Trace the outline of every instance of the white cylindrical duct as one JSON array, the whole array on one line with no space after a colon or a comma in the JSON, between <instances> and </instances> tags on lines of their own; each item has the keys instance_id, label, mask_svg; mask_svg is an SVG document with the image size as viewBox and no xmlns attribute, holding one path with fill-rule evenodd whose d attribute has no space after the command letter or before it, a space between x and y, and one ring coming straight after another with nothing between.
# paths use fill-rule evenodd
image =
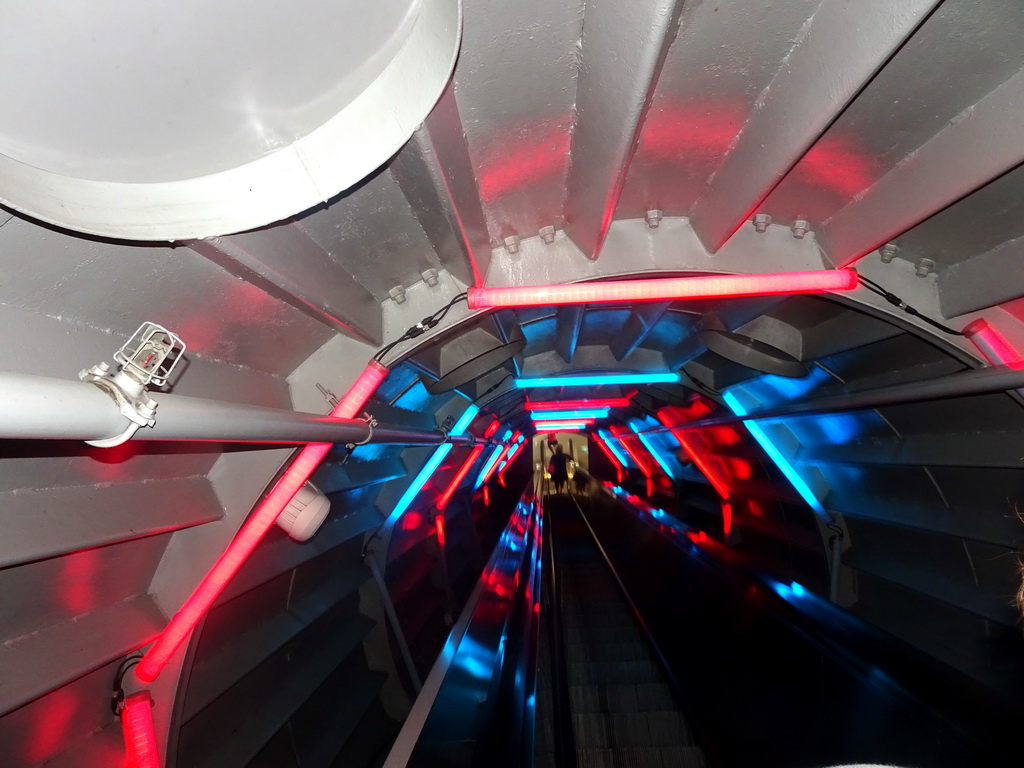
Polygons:
<instances>
[{"instance_id":1,"label":"white cylindrical duct","mask_svg":"<svg viewBox=\"0 0 1024 768\"><path fill-rule=\"evenodd\" d=\"M449 81L460 43L461 0L292 0L289 4L262 0L208 4L196 1L125 3L118 0L54 0L45 4L4 3L5 23L18 34L6 36L0 51L0 67L19 76L0 81L0 101L16 106L0 115L0 201L36 218L79 231L127 239L161 241L197 239L251 229L282 220L328 200L368 176L396 153L425 119Z\"/></svg>"},{"instance_id":2,"label":"white cylindrical duct","mask_svg":"<svg viewBox=\"0 0 1024 768\"><path fill-rule=\"evenodd\" d=\"M446 441L458 444L476 441L470 436L447 437L439 431L410 429L389 425L370 426L365 421L332 418L314 414L157 393L150 394L157 403L155 426L139 428L132 439L232 442L305 443L358 443L368 442L410 445L435 445ZM58 439L91 441L109 439L120 435L129 423L111 397L93 385L81 381L61 380L21 374L0 373L0 439Z\"/></svg>"}]
</instances>

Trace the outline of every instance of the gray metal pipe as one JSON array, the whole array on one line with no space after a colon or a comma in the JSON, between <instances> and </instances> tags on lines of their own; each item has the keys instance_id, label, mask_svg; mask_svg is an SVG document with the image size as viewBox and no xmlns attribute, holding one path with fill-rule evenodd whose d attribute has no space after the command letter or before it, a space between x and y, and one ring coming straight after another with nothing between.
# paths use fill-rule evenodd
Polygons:
<instances>
[{"instance_id":1,"label":"gray metal pipe","mask_svg":"<svg viewBox=\"0 0 1024 768\"><path fill-rule=\"evenodd\" d=\"M446 440L439 431L409 429L381 424L372 429L363 421L328 418L320 415L152 392L152 398L158 403L155 426L140 429L132 439L186 441L304 443L357 443L368 442L407 445L436 445ZM0 377L0 438L31 439L104 440L121 434L128 422L112 399L98 388L88 383L19 374L3 373ZM449 438L455 444L474 442L469 435Z\"/></svg>"},{"instance_id":2,"label":"gray metal pipe","mask_svg":"<svg viewBox=\"0 0 1024 768\"><path fill-rule=\"evenodd\" d=\"M999 365L965 371L934 379L833 396L823 397L779 407L754 411L744 416L720 416L695 421L672 428L681 430L739 423L743 421L830 413L875 408L883 406L993 393L1024 388L1024 370L1003 365ZM670 428L656 428L645 432L668 432Z\"/></svg>"},{"instance_id":3,"label":"gray metal pipe","mask_svg":"<svg viewBox=\"0 0 1024 768\"><path fill-rule=\"evenodd\" d=\"M423 688L416 668L402 627L392 601L382 572L373 554L369 553L365 558L379 591L386 616L391 626L405 666L417 696Z\"/></svg>"}]
</instances>

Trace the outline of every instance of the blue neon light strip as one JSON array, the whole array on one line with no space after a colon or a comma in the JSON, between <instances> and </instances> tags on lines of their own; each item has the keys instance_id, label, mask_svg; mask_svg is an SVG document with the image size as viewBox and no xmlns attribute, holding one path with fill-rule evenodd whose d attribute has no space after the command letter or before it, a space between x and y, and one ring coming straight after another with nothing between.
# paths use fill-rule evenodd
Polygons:
<instances>
[{"instance_id":1,"label":"blue neon light strip","mask_svg":"<svg viewBox=\"0 0 1024 768\"><path fill-rule=\"evenodd\" d=\"M438 446L401 497L392 512L383 524L384 531L390 528L404 513L426 483L453 447L452 443L445 443ZM449 434L453 436L459 436L463 434L478 413L479 409L476 405L470 405L455 424Z\"/></svg>"},{"instance_id":2,"label":"blue neon light strip","mask_svg":"<svg viewBox=\"0 0 1024 768\"><path fill-rule=\"evenodd\" d=\"M485 462L479 475L474 485L474 490L480 487L489 473L492 467L497 460L501 453L505 450L507 446L499 444ZM509 428L500 439L504 442L508 440L514 432Z\"/></svg>"},{"instance_id":3,"label":"blue neon light strip","mask_svg":"<svg viewBox=\"0 0 1024 768\"><path fill-rule=\"evenodd\" d=\"M637 435L640 440L657 462L668 477L673 479L673 474L659 452L647 437L638 430L636 426L631 424L630 426Z\"/></svg>"},{"instance_id":4,"label":"blue neon light strip","mask_svg":"<svg viewBox=\"0 0 1024 768\"><path fill-rule=\"evenodd\" d=\"M538 422L534 425L541 431L563 431L578 430L587 426L587 422Z\"/></svg>"},{"instance_id":5,"label":"blue neon light strip","mask_svg":"<svg viewBox=\"0 0 1024 768\"><path fill-rule=\"evenodd\" d=\"M613 385L624 384L679 383L679 376L675 373L639 373L635 374L587 375L532 378L519 378L515 380L515 386L521 389L539 387L581 386Z\"/></svg>"},{"instance_id":6,"label":"blue neon light strip","mask_svg":"<svg viewBox=\"0 0 1024 768\"><path fill-rule=\"evenodd\" d=\"M604 441L606 445L612 453L620 462L625 467L629 467L631 463L627 456L624 455L620 448L616 447L615 442L618 440L604 430L598 430L598 434Z\"/></svg>"},{"instance_id":7,"label":"blue neon light strip","mask_svg":"<svg viewBox=\"0 0 1024 768\"><path fill-rule=\"evenodd\" d=\"M607 417L610 409L606 407L603 408L568 410L534 411L530 413L534 421L572 421L580 419L595 419Z\"/></svg>"},{"instance_id":8,"label":"blue neon light strip","mask_svg":"<svg viewBox=\"0 0 1024 768\"><path fill-rule=\"evenodd\" d=\"M772 459L802 497L819 515L828 516L826 510L792 464L775 445L763 428L754 421L747 420L744 424L748 430ZM723 396L726 403L737 416L746 416L748 412L732 392L725 392Z\"/></svg>"}]
</instances>

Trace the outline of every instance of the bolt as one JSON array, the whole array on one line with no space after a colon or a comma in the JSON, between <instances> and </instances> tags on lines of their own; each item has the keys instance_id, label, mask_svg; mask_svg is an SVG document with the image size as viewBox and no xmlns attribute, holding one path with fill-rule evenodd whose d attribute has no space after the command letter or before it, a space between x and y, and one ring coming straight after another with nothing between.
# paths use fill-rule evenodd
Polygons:
<instances>
[{"instance_id":1,"label":"bolt","mask_svg":"<svg viewBox=\"0 0 1024 768\"><path fill-rule=\"evenodd\" d=\"M663 211L658 209L652 209L645 212L645 219L649 227L653 229L660 227L660 222L663 218Z\"/></svg>"},{"instance_id":2,"label":"bolt","mask_svg":"<svg viewBox=\"0 0 1024 768\"><path fill-rule=\"evenodd\" d=\"M439 281L439 274L437 269L433 268L429 268L421 273L422 276L426 284L430 287L434 287L438 285Z\"/></svg>"},{"instance_id":3,"label":"bolt","mask_svg":"<svg viewBox=\"0 0 1024 768\"><path fill-rule=\"evenodd\" d=\"M541 228L538 233L544 243L549 245L553 243L555 239L555 227L550 225Z\"/></svg>"},{"instance_id":4,"label":"bolt","mask_svg":"<svg viewBox=\"0 0 1024 768\"><path fill-rule=\"evenodd\" d=\"M406 299L406 294L404 286L398 285L389 290L389 296L398 304L404 303Z\"/></svg>"},{"instance_id":5,"label":"bolt","mask_svg":"<svg viewBox=\"0 0 1024 768\"><path fill-rule=\"evenodd\" d=\"M756 214L753 218L753 224L756 232L759 234L765 233L768 227L772 222L772 216L765 214Z\"/></svg>"},{"instance_id":6,"label":"bolt","mask_svg":"<svg viewBox=\"0 0 1024 768\"><path fill-rule=\"evenodd\" d=\"M793 222L791 229L795 239L802 239L809 230L809 225L808 221L802 219L798 219Z\"/></svg>"},{"instance_id":7,"label":"bolt","mask_svg":"<svg viewBox=\"0 0 1024 768\"><path fill-rule=\"evenodd\" d=\"M887 243L880 248L880 257L882 262L887 264L892 262L893 259L898 255L899 247L893 243Z\"/></svg>"},{"instance_id":8,"label":"bolt","mask_svg":"<svg viewBox=\"0 0 1024 768\"><path fill-rule=\"evenodd\" d=\"M503 242L504 246L509 254L515 254L519 252L520 241L519 237L515 235L510 236L505 238Z\"/></svg>"},{"instance_id":9,"label":"bolt","mask_svg":"<svg viewBox=\"0 0 1024 768\"><path fill-rule=\"evenodd\" d=\"M927 277L930 273L934 271L935 265L935 261L925 258L917 260L916 267L916 275L919 277Z\"/></svg>"}]
</instances>

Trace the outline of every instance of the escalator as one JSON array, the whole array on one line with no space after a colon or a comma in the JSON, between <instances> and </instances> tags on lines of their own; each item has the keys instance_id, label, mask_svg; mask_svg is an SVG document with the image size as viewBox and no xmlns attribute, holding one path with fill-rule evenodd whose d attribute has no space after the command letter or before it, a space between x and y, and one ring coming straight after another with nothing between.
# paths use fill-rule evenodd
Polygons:
<instances>
[{"instance_id":1,"label":"escalator","mask_svg":"<svg viewBox=\"0 0 1024 768\"><path fill-rule=\"evenodd\" d=\"M553 623L541 636L549 641L541 651L542 662L537 711L538 733L537 767L552 768L574 758L578 768L629 768L645 766L656 768L704 768L708 763L681 708L672 680L667 675L620 585L594 539L583 514L590 500L566 495L548 495L545 505L546 524L554 554L557 609Z\"/></svg>"}]
</instances>

